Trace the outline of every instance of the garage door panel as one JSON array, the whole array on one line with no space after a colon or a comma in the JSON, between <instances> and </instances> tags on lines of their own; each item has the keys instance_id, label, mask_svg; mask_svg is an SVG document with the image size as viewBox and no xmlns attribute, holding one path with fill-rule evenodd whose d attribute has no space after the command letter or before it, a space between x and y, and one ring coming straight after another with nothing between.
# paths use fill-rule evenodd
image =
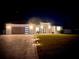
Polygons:
<instances>
[{"instance_id":1,"label":"garage door panel","mask_svg":"<svg viewBox=\"0 0 79 59\"><path fill-rule=\"evenodd\" d=\"M25 32L25 27L12 27L12 34L24 34Z\"/></svg>"}]
</instances>

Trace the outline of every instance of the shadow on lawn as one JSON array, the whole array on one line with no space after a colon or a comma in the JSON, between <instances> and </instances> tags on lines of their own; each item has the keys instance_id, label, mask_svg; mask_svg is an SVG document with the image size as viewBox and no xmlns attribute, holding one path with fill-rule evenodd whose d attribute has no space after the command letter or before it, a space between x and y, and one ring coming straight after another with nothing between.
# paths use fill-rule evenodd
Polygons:
<instances>
[{"instance_id":1,"label":"shadow on lawn","mask_svg":"<svg viewBox=\"0 0 79 59\"><path fill-rule=\"evenodd\" d=\"M4 50L5 41L4 40L0 38L0 59L6 59L5 54L5 48Z\"/></svg>"},{"instance_id":2,"label":"shadow on lawn","mask_svg":"<svg viewBox=\"0 0 79 59\"><path fill-rule=\"evenodd\" d=\"M73 40L73 37L70 41L64 44L57 47L56 46L58 45L54 45L43 47L39 46L37 47L38 51L39 59L59 59L59 58L63 59L67 58L65 59L72 58L76 58L74 59L79 58L78 54L79 56L79 38L74 38ZM55 47L55 48L54 49L54 47Z\"/></svg>"}]
</instances>

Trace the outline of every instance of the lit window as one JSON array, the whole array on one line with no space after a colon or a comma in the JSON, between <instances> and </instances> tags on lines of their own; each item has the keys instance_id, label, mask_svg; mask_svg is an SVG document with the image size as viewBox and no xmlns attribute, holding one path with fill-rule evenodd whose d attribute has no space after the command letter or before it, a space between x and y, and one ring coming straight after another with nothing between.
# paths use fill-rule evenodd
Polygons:
<instances>
[{"instance_id":1,"label":"lit window","mask_svg":"<svg viewBox=\"0 0 79 59\"><path fill-rule=\"evenodd\" d=\"M57 31L61 31L62 29L62 27L61 26L57 26Z\"/></svg>"}]
</instances>

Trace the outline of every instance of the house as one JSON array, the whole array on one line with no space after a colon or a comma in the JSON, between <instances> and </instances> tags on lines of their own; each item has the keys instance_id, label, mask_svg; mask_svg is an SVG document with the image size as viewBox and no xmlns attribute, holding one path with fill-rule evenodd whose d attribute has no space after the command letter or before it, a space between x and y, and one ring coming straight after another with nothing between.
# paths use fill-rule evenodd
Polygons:
<instances>
[{"instance_id":1,"label":"house","mask_svg":"<svg viewBox=\"0 0 79 59\"><path fill-rule=\"evenodd\" d=\"M62 27L60 26L51 25L51 23L47 22L39 22L41 23L37 25L32 23L28 24L13 24L7 23L6 26L6 32L7 36L9 34L34 34L38 33L41 34L39 33L46 34L53 34L51 33L56 34L60 33L60 30L62 30Z\"/></svg>"}]
</instances>

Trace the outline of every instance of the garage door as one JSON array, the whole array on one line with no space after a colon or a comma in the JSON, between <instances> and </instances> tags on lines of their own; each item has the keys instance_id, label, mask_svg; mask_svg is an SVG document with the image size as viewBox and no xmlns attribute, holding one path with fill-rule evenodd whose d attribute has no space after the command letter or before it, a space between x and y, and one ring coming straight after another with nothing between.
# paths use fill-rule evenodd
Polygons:
<instances>
[{"instance_id":1,"label":"garage door","mask_svg":"<svg viewBox=\"0 0 79 59\"><path fill-rule=\"evenodd\" d=\"M12 27L12 34L25 34L25 27Z\"/></svg>"}]
</instances>

